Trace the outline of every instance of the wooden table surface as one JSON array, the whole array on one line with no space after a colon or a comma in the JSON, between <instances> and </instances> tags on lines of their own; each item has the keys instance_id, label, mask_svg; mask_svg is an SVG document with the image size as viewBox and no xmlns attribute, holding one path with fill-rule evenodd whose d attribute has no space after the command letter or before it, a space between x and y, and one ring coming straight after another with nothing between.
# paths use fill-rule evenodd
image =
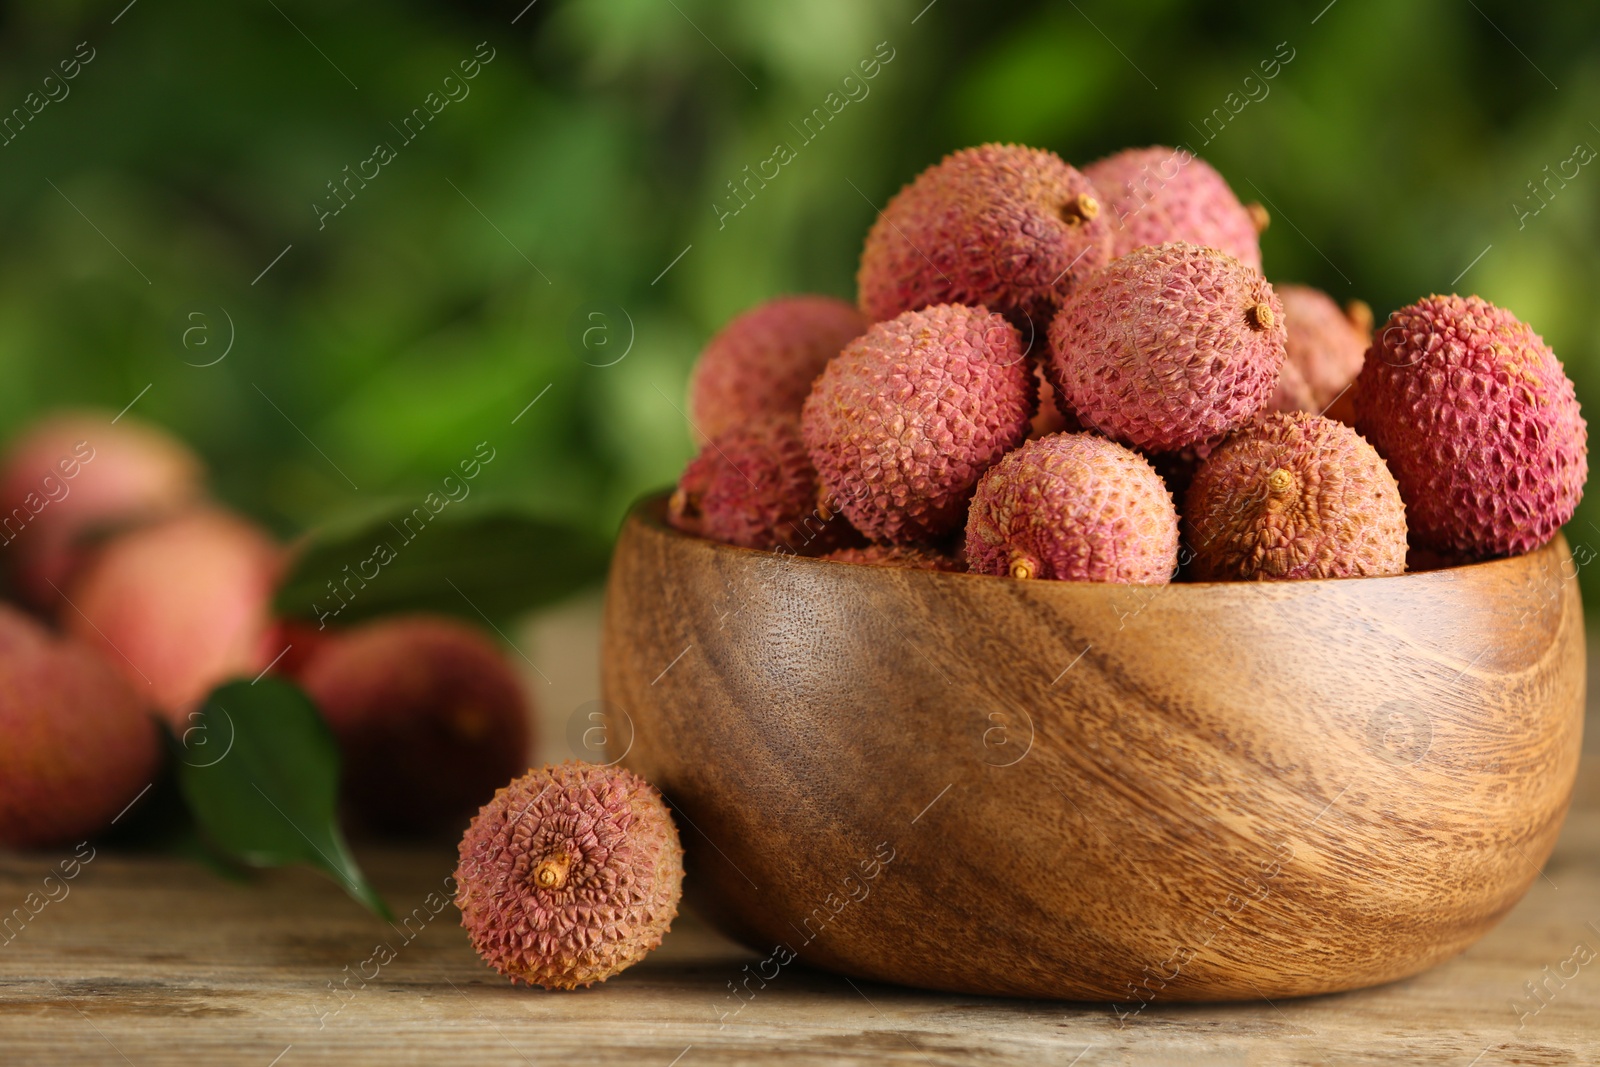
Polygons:
<instances>
[{"instance_id":1,"label":"wooden table surface","mask_svg":"<svg viewBox=\"0 0 1600 1067\"><path fill-rule=\"evenodd\" d=\"M241 886L180 859L98 851L71 882L44 881L70 854L0 855L0 918L35 893L52 899L19 931L0 932L0 1064L241 1064L289 1067L311 1063L562 1064L688 1067L705 1064L1025 1063L1046 1065L1411 1063L1485 1067L1502 1064L1600 1064L1600 773L1594 703L1576 799L1555 854L1526 898L1494 931L1464 954L1416 978L1379 988L1306 1000L1188 1007L1155 1005L1123 1022L1106 1006L943 995L849 980L792 966L741 1008L729 988L758 957L721 938L691 915L681 918L661 949L631 971L591 989L566 994L512 987L479 963L440 891L455 862L449 844L409 849L357 848L369 873L407 924L395 929L361 911L331 882L305 871L273 871Z\"/></svg>"}]
</instances>

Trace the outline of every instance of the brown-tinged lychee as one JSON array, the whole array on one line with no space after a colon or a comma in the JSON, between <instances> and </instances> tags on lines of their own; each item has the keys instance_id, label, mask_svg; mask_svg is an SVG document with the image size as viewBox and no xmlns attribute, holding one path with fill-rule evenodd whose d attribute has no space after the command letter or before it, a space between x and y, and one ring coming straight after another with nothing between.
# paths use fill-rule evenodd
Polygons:
<instances>
[{"instance_id":1,"label":"brown-tinged lychee","mask_svg":"<svg viewBox=\"0 0 1600 1067\"><path fill-rule=\"evenodd\" d=\"M1179 242L1218 249L1257 271L1262 268L1258 234L1267 227L1267 212L1258 204L1242 205L1226 181L1207 162L1185 149L1157 146L1126 149L1084 167L1084 173L1099 191L1106 217L1112 222L1112 255L1117 258L1139 247Z\"/></svg>"},{"instance_id":2,"label":"brown-tinged lychee","mask_svg":"<svg viewBox=\"0 0 1600 1067\"><path fill-rule=\"evenodd\" d=\"M1089 179L1049 151L1005 144L987 144L955 152L921 173L889 201L868 232L857 277L860 307L870 320L882 321L908 311L946 302L983 306L1021 321L1028 318L1042 326L1065 294L1084 276L1110 258L1111 229Z\"/></svg>"},{"instance_id":3,"label":"brown-tinged lychee","mask_svg":"<svg viewBox=\"0 0 1600 1067\"><path fill-rule=\"evenodd\" d=\"M1275 412L1302 411L1336 417L1329 408L1350 386L1360 372L1365 352L1370 342L1371 313L1364 303L1354 302L1344 310L1322 291L1302 285L1282 284L1274 287L1283 305L1287 334L1285 359L1274 396L1267 409Z\"/></svg>"},{"instance_id":4,"label":"brown-tinged lychee","mask_svg":"<svg viewBox=\"0 0 1600 1067\"><path fill-rule=\"evenodd\" d=\"M153 782L163 754L158 726L137 694L96 652L74 641L59 639L12 608L0 606L0 805L0 846L40 847L83 840L105 830Z\"/></svg>"},{"instance_id":5,"label":"brown-tinged lychee","mask_svg":"<svg viewBox=\"0 0 1600 1067\"><path fill-rule=\"evenodd\" d=\"M476 816L460 843L456 901L472 943L484 960L511 980L552 989L571 989L605 980L634 964L659 945L678 909L684 872L678 832L659 792L624 768L570 761L533 770L498 791Z\"/></svg>"},{"instance_id":6,"label":"brown-tinged lychee","mask_svg":"<svg viewBox=\"0 0 1600 1067\"><path fill-rule=\"evenodd\" d=\"M1168 583L1178 565L1178 520L1173 501L1162 479L1142 455L1102 437L1087 433L1063 433L1033 440L1003 458L981 480L970 508L966 529L965 552L971 572L1012 577L1143 584Z\"/></svg>"},{"instance_id":7,"label":"brown-tinged lychee","mask_svg":"<svg viewBox=\"0 0 1600 1067\"><path fill-rule=\"evenodd\" d=\"M711 339L699 356L690 380L689 415L699 440L713 438L766 416L797 417L811 385L828 361L868 326L856 307L834 297L803 295L772 299L735 317Z\"/></svg>"},{"instance_id":8,"label":"brown-tinged lychee","mask_svg":"<svg viewBox=\"0 0 1600 1067\"><path fill-rule=\"evenodd\" d=\"M917 545L871 544L866 546L837 549L823 557L828 560L854 564L947 572L962 572L967 569L962 559L932 546Z\"/></svg>"},{"instance_id":9,"label":"brown-tinged lychee","mask_svg":"<svg viewBox=\"0 0 1600 1067\"><path fill-rule=\"evenodd\" d=\"M1571 383L1557 357L1539 335L1507 311L1476 297L1431 296L1394 313L1374 338L1356 386L1357 427L1385 458L1399 485L1414 542L1421 547L1465 553L1478 558L1526 552L1546 542L1574 514L1587 474L1586 427Z\"/></svg>"},{"instance_id":10,"label":"brown-tinged lychee","mask_svg":"<svg viewBox=\"0 0 1600 1067\"><path fill-rule=\"evenodd\" d=\"M328 638L299 672L298 680L321 710L338 741L343 757L343 797L366 826L387 832L420 834L443 828L458 830L501 784L527 768L530 745L529 711L520 680L496 645L475 628L440 616L395 616L353 627Z\"/></svg>"},{"instance_id":11,"label":"brown-tinged lychee","mask_svg":"<svg viewBox=\"0 0 1600 1067\"><path fill-rule=\"evenodd\" d=\"M1286 580L1395 575L1406 570L1407 536L1406 510L1395 480L1379 455L1352 427L1312 413L1275 413L1229 437L1201 464L1185 497L1183 516L1193 558L1190 573L1199 580Z\"/></svg>"},{"instance_id":12,"label":"brown-tinged lychee","mask_svg":"<svg viewBox=\"0 0 1600 1067\"><path fill-rule=\"evenodd\" d=\"M280 649L270 649L265 641L271 629L270 602L283 563L280 548L257 526L217 508L189 512L121 533L102 544L79 572L57 612L64 629L103 651L108 661L181 732L189 714L217 684L237 676L252 677L266 667Z\"/></svg>"},{"instance_id":13,"label":"brown-tinged lychee","mask_svg":"<svg viewBox=\"0 0 1600 1067\"><path fill-rule=\"evenodd\" d=\"M1096 272L1069 296L1050 327L1050 374L1064 401L1084 425L1114 439L1151 452L1168 452L1213 439L1251 419L1272 397L1284 358L1286 339L1283 306L1261 274L1215 249L1177 243L1136 249Z\"/></svg>"},{"instance_id":14,"label":"brown-tinged lychee","mask_svg":"<svg viewBox=\"0 0 1600 1067\"><path fill-rule=\"evenodd\" d=\"M972 491L984 470L1025 439L1036 400L1033 373L1024 355L1018 331L1000 313L957 305L939 305L880 322L846 347L817 380L802 412L802 434L820 478L823 503L829 510L842 511L857 528L874 540L910 543L936 540L960 524Z\"/></svg>"},{"instance_id":15,"label":"brown-tinged lychee","mask_svg":"<svg viewBox=\"0 0 1600 1067\"><path fill-rule=\"evenodd\" d=\"M25 428L10 444L0 468L0 535L8 551L8 563L16 591L36 607L53 607L85 553L85 541L98 532L167 515L198 500L204 491L201 461L182 443L163 431L127 415L90 410L70 410L47 416Z\"/></svg>"},{"instance_id":16,"label":"brown-tinged lychee","mask_svg":"<svg viewBox=\"0 0 1600 1067\"><path fill-rule=\"evenodd\" d=\"M799 554L819 554L853 538L847 523L819 503L818 478L794 417L768 417L725 431L706 445L686 467L668 504L667 520L674 527L709 539L756 549L784 548Z\"/></svg>"}]
</instances>

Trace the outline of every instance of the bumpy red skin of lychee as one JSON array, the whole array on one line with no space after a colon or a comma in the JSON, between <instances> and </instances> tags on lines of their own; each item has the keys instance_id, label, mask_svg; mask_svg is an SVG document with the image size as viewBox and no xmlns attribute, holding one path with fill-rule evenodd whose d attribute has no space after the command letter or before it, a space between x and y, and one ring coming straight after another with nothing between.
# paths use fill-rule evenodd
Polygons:
<instances>
[{"instance_id":1,"label":"bumpy red skin of lychee","mask_svg":"<svg viewBox=\"0 0 1600 1067\"><path fill-rule=\"evenodd\" d=\"M1545 543L1574 514L1587 474L1586 428L1571 382L1553 352L1533 330L1508 312L1477 297L1431 296L1394 313L1374 338L1356 386L1357 427L1385 458L1399 485L1414 542L1420 547L1464 553L1479 558L1526 552Z\"/></svg>"},{"instance_id":2,"label":"bumpy red skin of lychee","mask_svg":"<svg viewBox=\"0 0 1600 1067\"><path fill-rule=\"evenodd\" d=\"M527 769L531 734L529 711L519 679L500 650L478 630L450 619L413 614L355 626L328 639L298 673L298 680L321 710L338 741L343 757L343 795L367 827L391 833L422 834L446 828L458 831L502 783Z\"/></svg>"},{"instance_id":3,"label":"bumpy red skin of lychee","mask_svg":"<svg viewBox=\"0 0 1600 1067\"><path fill-rule=\"evenodd\" d=\"M856 537L845 521L820 505L817 475L794 417L770 417L727 431L708 443L686 467L668 504L667 520L674 527L709 539L756 549L785 548L797 554L817 555Z\"/></svg>"},{"instance_id":4,"label":"bumpy red skin of lychee","mask_svg":"<svg viewBox=\"0 0 1600 1067\"><path fill-rule=\"evenodd\" d=\"M1143 456L1095 434L1062 433L1034 440L1006 456L984 476L971 503L966 530L965 551L970 571L983 574L1075 581L1157 584L1169 582L1178 565L1178 517L1165 483Z\"/></svg>"},{"instance_id":5,"label":"bumpy red skin of lychee","mask_svg":"<svg viewBox=\"0 0 1600 1067\"><path fill-rule=\"evenodd\" d=\"M8 448L0 472L0 516L14 587L31 605L52 609L87 552L83 541L103 529L138 523L174 512L197 501L203 493L203 471L200 461L184 444L159 429L125 415L113 424L114 412L79 410L51 414L23 430Z\"/></svg>"},{"instance_id":6,"label":"bumpy red skin of lychee","mask_svg":"<svg viewBox=\"0 0 1600 1067\"><path fill-rule=\"evenodd\" d=\"M1272 398L1284 359L1286 336L1281 302L1261 274L1218 251L1185 244L1138 248L1092 275L1070 296L1051 325L1049 374L1066 404L1086 427L1150 452L1169 452L1213 440L1250 419Z\"/></svg>"},{"instance_id":7,"label":"bumpy red skin of lychee","mask_svg":"<svg viewBox=\"0 0 1600 1067\"><path fill-rule=\"evenodd\" d=\"M1020 321L1028 319L1043 325L1063 296L1083 277L1110 258L1111 232L1091 181L1051 152L1014 145L988 144L955 152L923 172L891 199L869 230L857 276L860 307L871 321L883 321L906 311L944 303L984 306Z\"/></svg>"},{"instance_id":8,"label":"bumpy red skin of lychee","mask_svg":"<svg viewBox=\"0 0 1600 1067\"><path fill-rule=\"evenodd\" d=\"M1183 514L1192 560L1189 574L1201 581L1319 579L1402 574L1406 570L1407 542L1406 512L1397 484L1381 457L1355 430L1337 421L1307 413L1275 413L1229 437L1199 468L1185 497Z\"/></svg>"},{"instance_id":9,"label":"bumpy red skin of lychee","mask_svg":"<svg viewBox=\"0 0 1600 1067\"><path fill-rule=\"evenodd\" d=\"M863 333L869 323L853 305L833 297L802 295L773 299L737 316L710 340L698 359L690 381L690 417L698 439L714 438L730 430L769 416L798 417L803 402L821 369L851 340Z\"/></svg>"},{"instance_id":10,"label":"bumpy red skin of lychee","mask_svg":"<svg viewBox=\"0 0 1600 1067\"><path fill-rule=\"evenodd\" d=\"M976 481L998 458L1025 440L1034 408L1036 386L1017 331L1003 316L980 308L941 304L876 324L832 361L815 384L802 412L802 433L820 477L824 504L845 514L855 527L874 540L904 543L934 541L960 524Z\"/></svg>"},{"instance_id":11,"label":"bumpy red skin of lychee","mask_svg":"<svg viewBox=\"0 0 1600 1067\"><path fill-rule=\"evenodd\" d=\"M1139 247L1179 242L1218 249L1257 271L1262 269L1258 230L1252 214L1239 200L1222 176L1203 160L1186 150L1158 146L1126 149L1084 167L1084 172L1100 194L1107 218L1112 222L1112 255L1117 258Z\"/></svg>"},{"instance_id":12,"label":"bumpy red skin of lychee","mask_svg":"<svg viewBox=\"0 0 1600 1067\"><path fill-rule=\"evenodd\" d=\"M572 989L602 981L634 964L659 945L677 911L684 873L678 833L658 791L626 769L570 761L533 770L504 787L480 810L460 843L456 901L472 943L482 958L510 980L553 989Z\"/></svg>"},{"instance_id":13,"label":"bumpy red skin of lychee","mask_svg":"<svg viewBox=\"0 0 1600 1067\"><path fill-rule=\"evenodd\" d=\"M836 550L822 557L830 561L897 568L949 572L964 572L967 568L961 559L929 546L872 544L862 547L849 547Z\"/></svg>"},{"instance_id":14,"label":"bumpy red skin of lychee","mask_svg":"<svg viewBox=\"0 0 1600 1067\"><path fill-rule=\"evenodd\" d=\"M135 692L97 653L75 642L60 640L20 613L0 605L0 782L0 847L40 847L80 841L101 832L154 781L161 765L162 749L158 727Z\"/></svg>"},{"instance_id":15,"label":"bumpy red skin of lychee","mask_svg":"<svg viewBox=\"0 0 1600 1067\"><path fill-rule=\"evenodd\" d=\"M256 526L219 508L193 511L121 533L99 547L71 584L68 598L57 611L62 628L99 650L180 734L188 726L188 716L215 686L233 677L254 677L282 649L270 649L265 640L272 627L270 605L283 560L281 549Z\"/></svg>"},{"instance_id":16,"label":"bumpy red skin of lychee","mask_svg":"<svg viewBox=\"0 0 1600 1067\"><path fill-rule=\"evenodd\" d=\"M1334 417L1328 408L1344 393L1359 374L1370 339L1370 321L1364 328L1325 294L1311 287L1290 284L1274 286L1284 308L1287 333L1286 357L1269 411L1302 411Z\"/></svg>"}]
</instances>

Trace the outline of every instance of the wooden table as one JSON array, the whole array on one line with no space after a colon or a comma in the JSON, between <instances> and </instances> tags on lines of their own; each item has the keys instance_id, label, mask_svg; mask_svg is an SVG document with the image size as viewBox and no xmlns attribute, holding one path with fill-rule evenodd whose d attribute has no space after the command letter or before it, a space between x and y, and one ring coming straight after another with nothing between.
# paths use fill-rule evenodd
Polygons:
<instances>
[{"instance_id":1,"label":"wooden table","mask_svg":"<svg viewBox=\"0 0 1600 1067\"><path fill-rule=\"evenodd\" d=\"M703 1064L1025 1063L1050 1065L1407 1063L1486 1067L1503 1064L1600 1064L1600 772L1591 704L1589 744L1572 813L1545 873L1507 920L1465 954L1418 977L1381 988L1309 1000L1194 1007L1154 1005L1124 1024L1105 1006L950 996L847 980L791 966L738 1012L729 986L756 957L686 915L657 954L601 987L565 994L511 987L477 961L451 908L435 897L455 862L449 844L408 850L362 849L360 857L398 914L416 916L399 930L365 914L331 882L305 871L277 871L241 886L179 859L97 853L69 883L44 880L69 855L0 855L0 917L35 893L55 895L8 943L0 933L0 1063L338 1065L367 1063L558 1064L696 1067ZM1544 983L1543 1003L1528 996L1529 983Z\"/></svg>"}]
</instances>

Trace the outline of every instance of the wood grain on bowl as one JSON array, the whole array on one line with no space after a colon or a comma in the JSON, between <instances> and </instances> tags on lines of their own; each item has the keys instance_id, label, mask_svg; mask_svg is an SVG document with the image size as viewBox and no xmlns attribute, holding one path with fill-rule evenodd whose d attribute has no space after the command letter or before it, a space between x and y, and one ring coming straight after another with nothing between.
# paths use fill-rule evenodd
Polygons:
<instances>
[{"instance_id":1,"label":"wood grain on bowl","mask_svg":"<svg viewBox=\"0 0 1600 1067\"><path fill-rule=\"evenodd\" d=\"M1392 578L1142 587L1032 581L840 564L730 548L668 530L654 498L627 519L612 565L604 625L604 692L634 724L626 763L661 788L678 814L688 856L688 896L710 920L758 950L851 975L952 991L1115 1001L1125 1013L1152 1002L1293 996L1361 987L1411 975L1470 946L1521 898L1550 852L1568 805L1580 749L1585 663L1576 569L1561 537L1527 556Z\"/></svg>"}]
</instances>

